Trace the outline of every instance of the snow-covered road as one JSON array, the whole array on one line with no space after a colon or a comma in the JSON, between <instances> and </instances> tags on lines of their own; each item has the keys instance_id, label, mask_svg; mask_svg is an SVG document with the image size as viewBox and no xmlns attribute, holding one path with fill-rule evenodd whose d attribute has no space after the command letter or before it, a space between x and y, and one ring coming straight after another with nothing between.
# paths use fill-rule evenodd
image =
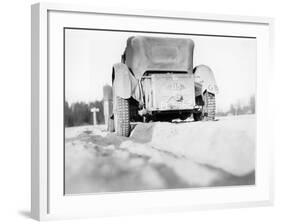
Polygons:
<instances>
[{"instance_id":1,"label":"snow-covered road","mask_svg":"<svg viewBox=\"0 0 281 224\"><path fill-rule=\"evenodd\" d=\"M121 137L106 131L104 126L86 126L66 128L65 135L65 193L70 194L103 192L147 190L173 188L242 185L255 184L255 130L256 120L254 115L243 115L245 116L225 117L213 122L191 122L171 123L165 122L143 123L137 124L129 138Z\"/></svg>"}]
</instances>

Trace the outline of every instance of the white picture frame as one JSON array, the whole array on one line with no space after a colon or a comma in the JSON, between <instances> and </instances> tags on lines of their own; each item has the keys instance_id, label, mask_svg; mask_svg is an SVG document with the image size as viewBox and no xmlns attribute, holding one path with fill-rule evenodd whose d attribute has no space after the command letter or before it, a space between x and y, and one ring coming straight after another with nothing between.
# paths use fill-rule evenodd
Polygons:
<instances>
[{"instance_id":1,"label":"white picture frame","mask_svg":"<svg viewBox=\"0 0 281 224\"><path fill-rule=\"evenodd\" d=\"M41 220L121 215L160 212L185 211L191 209L200 209L272 205L273 201L273 147L270 132L272 128L271 115L267 109L272 92L271 88L273 73L272 69L273 51L273 28L274 20L271 18L240 16L205 14L200 13L135 10L117 9L103 9L92 7L60 4L38 3L31 6L32 50L32 146L31 152L32 158L31 181L31 214L34 219ZM63 192L63 139L60 139L63 128L62 106L60 101L64 87L63 80L63 59L62 55L64 27L74 27L129 30L146 30L163 32L173 28L173 33L179 30L186 31L183 27L188 25L192 33L208 35L243 36L252 36L257 38L257 129L256 182L255 186L196 189L184 189L173 191L157 191L87 195L65 196Z\"/></svg>"}]
</instances>

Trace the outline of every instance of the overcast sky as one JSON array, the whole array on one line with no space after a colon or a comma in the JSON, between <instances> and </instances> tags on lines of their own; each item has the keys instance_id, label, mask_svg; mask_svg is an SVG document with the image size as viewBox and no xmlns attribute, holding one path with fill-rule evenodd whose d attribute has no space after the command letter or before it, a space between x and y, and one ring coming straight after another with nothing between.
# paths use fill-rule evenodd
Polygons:
<instances>
[{"instance_id":1,"label":"overcast sky","mask_svg":"<svg viewBox=\"0 0 281 224\"><path fill-rule=\"evenodd\" d=\"M112 64L120 62L121 56L125 48L127 38L135 35L177 37L185 38L182 36L163 34L143 34L137 33L84 30L66 30L65 41L65 91L66 100L71 103L78 101L88 102L102 99L102 87L106 84L111 84ZM246 102L251 95L255 94L256 88L256 39L240 38L220 37L200 36L186 35L186 38L192 38L195 44L194 55L194 66L201 64L205 64L211 67L214 73L219 89L219 93L217 96L217 107L224 110L228 109L230 104L240 100L242 104Z\"/></svg>"}]
</instances>

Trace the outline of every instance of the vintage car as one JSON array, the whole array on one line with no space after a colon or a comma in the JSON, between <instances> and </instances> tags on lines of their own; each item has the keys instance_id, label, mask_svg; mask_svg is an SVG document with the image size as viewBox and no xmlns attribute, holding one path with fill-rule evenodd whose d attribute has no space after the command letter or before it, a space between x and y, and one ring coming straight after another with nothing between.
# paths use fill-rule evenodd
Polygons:
<instances>
[{"instance_id":1,"label":"vintage car","mask_svg":"<svg viewBox=\"0 0 281 224\"><path fill-rule=\"evenodd\" d=\"M127 39L127 45L124 53L121 58L121 62L114 65L112 75L113 109L113 113L109 118L108 127L110 131L116 131L117 134L123 136L129 136L131 129L130 122L167 121L171 121L175 119L185 120L192 115L195 121L204 120L215 120L215 99L218 89L212 70L207 65L200 65L193 68L193 59L194 43L192 39L159 37L139 36L133 36Z\"/></svg>"}]
</instances>

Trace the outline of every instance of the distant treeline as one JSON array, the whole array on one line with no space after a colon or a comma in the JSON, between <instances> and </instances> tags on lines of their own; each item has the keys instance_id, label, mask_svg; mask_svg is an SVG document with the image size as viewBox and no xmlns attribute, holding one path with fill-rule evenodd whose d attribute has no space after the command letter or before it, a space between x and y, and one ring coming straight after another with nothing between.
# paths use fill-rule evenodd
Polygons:
<instances>
[{"instance_id":1,"label":"distant treeline","mask_svg":"<svg viewBox=\"0 0 281 224\"><path fill-rule=\"evenodd\" d=\"M231 104L228 110L226 111L222 111L218 109L217 113L217 116L221 116L236 115L251 114L255 114L255 109L256 105L255 100L255 96L251 96L247 104L242 105L240 101L239 100L235 103Z\"/></svg>"},{"instance_id":2,"label":"distant treeline","mask_svg":"<svg viewBox=\"0 0 281 224\"><path fill-rule=\"evenodd\" d=\"M99 112L97 112L97 120L98 124L104 124L103 101L95 101L93 102L88 103L80 102L72 103L71 105L67 102L65 102L64 109L64 118L65 126L68 127L76 126L93 124L93 115L91 111L91 108L96 107L94 108L99 108Z\"/></svg>"},{"instance_id":3,"label":"distant treeline","mask_svg":"<svg viewBox=\"0 0 281 224\"><path fill-rule=\"evenodd\" d=\"M99 112L97 112L97 120L98 124L103 124L105 123L104 118L103 105L103 101L96 101L88 103L80 102L73 103L70 105L66 100L64 108L64 118L65 126L68 127L86 125L93 124L93 115L91 111L91 108L96 107L94 108L99 108ZM235 103L231 104L228 110L224 111L223 111L218 108L216 115L219 116L237 115L250 114L255 114L255 97L251 96L247 104L242 105L240 101L238 101Z\"/></svg>"}]
</instances>

